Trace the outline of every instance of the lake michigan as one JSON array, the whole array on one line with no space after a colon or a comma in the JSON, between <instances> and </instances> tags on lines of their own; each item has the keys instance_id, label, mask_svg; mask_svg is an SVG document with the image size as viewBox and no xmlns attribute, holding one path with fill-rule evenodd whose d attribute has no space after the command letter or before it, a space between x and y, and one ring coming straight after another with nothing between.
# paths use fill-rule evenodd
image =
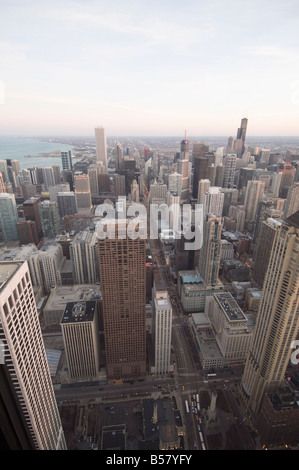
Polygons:
<instances>
[{"instance_id":1,"label":"lake michigan","mask_svg":"<svg viewBox=\"0 0 299 470\"><path fill-rule=\"evenodd\" d=\"M58 150L59 151L71 150L75 147L71 145L54 142L42 141L42 140L26 138L0 137L0 160L11 159L19 160L21 169L30 168L36 166L41 168L51 166L58 163L61 167L61 159L60 154L53 157L43 157L39 154L46 153L50 153ZM30 155L33 157L26 157Z\"/></svg>"}]
</instances>

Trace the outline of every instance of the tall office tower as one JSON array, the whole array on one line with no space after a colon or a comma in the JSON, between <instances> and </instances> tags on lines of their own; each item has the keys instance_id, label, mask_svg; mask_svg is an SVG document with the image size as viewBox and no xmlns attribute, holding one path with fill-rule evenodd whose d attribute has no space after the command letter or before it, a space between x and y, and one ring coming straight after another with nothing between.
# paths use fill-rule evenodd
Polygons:
<instances>
[{"instance_id":1,"label":"tall office tower","mask_svg":"<svg viewBox=\"0 0 299 470\"><path fill-rule=\"evenodd\" d=\"M69 246L70 259L72 263L73 277L73 282L76 284L94 284L99 281L99 266L98 245L98 241L94 228L89 227L75 235Z\"/></svg>"},{"instance_id":2,"label":"tall office tower","mask_svg":"<svg viewBox=\"0 0 299 470\"><path fill-rule=\"evenodd\" d=\"M167 186L168 185L164 184L155 183L150 185L150 199L151 203L164 203L166 202L167 190Z\"/></svg>"},{"instance_id":3,"label":"tall office tower","mask_svg":"<svg viewBox=\"0 0 299 470\"><path fill-rule=\"evenodd\" d=\"M7 183L9 182L8 171L7 161L5 160L0 160L0 172L2 173L5 184L7 181Z\"/></svg>"},{"instance_id":4,"label":"tall office tower","mask_svg":"<svg viewBox=\"0 0 299 470\"><path fill-rule=\"evenodd\" d=\"M54 165L52 165L54 176L55 185L60 184L61 182L61 176L60 165L56 164Z\"/></svg>"},{"instance_id":5,"label":"tall office tower","mask_svg":"<svg viewBox=\"0 0 299 470\"><path fill-rule=\"evenodd\" d=\"M217 283L221 256L221 232L222 226L221 217L212 214L208 214L204 217L203 238L203 244L200 250L198 270L206 285L214 285Z\"/></svg>"},{"instance_id":6,"label":"tall office tower","mask_svg":"<svg viewBox=\"0 0 299 470\"><path fill-rule=\"evenodd\" d=\"M246 213L246 221L250 222L254 222L255 220L258 208L258 204L261 200L263 198L264 192L265 183L262 181L254 180L250 180L247 184L245 196L244 205Z\"/></svg>"},{"instance_id":7,"label":"tall office tower","mask_svg":"<svg viewBox=\"0 0 299 470\"><path fill-rule=\"evenodd\" d=\"M107 152L106 143L106 138L105 129L100 126L95 128L96 151L97 156L97 160L98 162L102 162L105 167L105 171L108 172Z\"/></svg>"},{"instance_id":8,"label":"tall office tower","mask_svg":"<svg viewBox=\"0 0 299 470\"><path fill-rule=\"evenodd\" d=\"M77 211L78 213L76 196L74 192L58 192L57 195L57 201L59 213L61 219L66 216L69 215L73 215L77 213Z\"/></svg>"},{"instance_id":9,"label":"tall office tower","mask_svg":"<svg viewBox=\"0 0 299 470\"><path fill-rule=\"evenodd\" d=\"M90 165L88 168L88 174L90 185L90 190L91 194L96 196L99 195L99 189L98 178L99 170L98 165Z\"/></svg>"},{"instance_id":10,"label":"tall office tower","mask_svg":"<svg viewBox=\"0 0 299 470\"><path fill-rule=\"evenodd\" d=\"M195 200L198 196L198 184L201 179L207 179L208 177L209 158L207 157L195 157L194 160L194 167L193 188L192 195Z\"/></svg>"},{"instance_id":11,"label":"tall office tower","mask_svg":"<svg viewBox=\"0 0 299 470\"><path fill-rule=\"evenodd\" d=\"M25 245L34 243L38 246L40 242L38 236L35 222L30 220L19 220L19 222L17 222L18 238L19 238L20 244Z\"/></svg>"},{"instance_id":12,"label":"tall office tower","mask_svg":"<svg viewBox=\"0 0 299 470\"><path fill-rule=\"evenodd\" d=\"M295 168L293 165L289 164L285 164L280 166L279 170L282 174L282 178L281 182L279 198L280 197L286 198L287 196L287 192L289 188L292 184L294 179L295 172Z\"/></svg>"},{"instance_id":13,"label":"tall office tower","mask_svg":"<svg viewBox=\"0 0 299 470\"><path fill-rule=\"evenodd\" d=\"M63 170L62 173L62 179L63 183L68 183L70 187L70 191L72 191L74 190L73 177L73 171L71 170Z\"/></svg>"},{"instance_id":14,"label":"tall office tower","mask_svg":"<svg viewBox=\"0 0 299 470\"><path fill-rule=\"evenodd\" d=\"M225 193L221 192L221 188L213 186L210 186L203 196L203 212L204 216L208 214L211 214L216 215L222 217L223 208L224 200L224 194Z\"/></svg>"},{"instance_id":15,"label":"tall office tower","mask_svg":"<svg viewBox=\"0 0 299 470\"><path fill-rule=\"evenodd\" d=\"M215 156L215 166L222 166L223 162L224 152L224 147L220 147L216 149Z\"/></svg>"},{"instance_id":16,"label":"tall office tower","mask_svg":"<svg viewBox=\"0 0 299 470\"><path fill-rule=\"evenodd\" d=\"M243 232L244 229L245 219L246 214L245 209L243 205L231 205L229 209L229 211L228 216L235 221L236 225L235 227L235 231L238 231Z\"/></svg>"},{"instance_id":17,"label":"tall office tower","mask_svg":"<svg viewBox=\"0 0 299 470\"><path fill-rule=\"evenodd\" d=\"M233 152L234 150L234 140L233 136L231 136L228 138L228 142L226 148L225 154L229 154Z\"/></svg>"},{"instance_id":18,"label":"tall office tower","mask_svg":"<svg viewBox=\"0 0 299 470\"><path fill-rule=\"evenodd\" d=\"M298 210L299 210L299 182L292 184L292 186L288 189L287 198L285 204L283 215L283 218L286 219Z\"/></svg>"},{"instance_id":19,"label":"tall office tower","mask_svg":"<svg viewBox=\"0 0 299 470\"><path fill-rule=\"evenodd\" d=\"M4 347L5 360L0 369L6 380L0 383L1 409L1 428L7 426L8 431L15 424L14 432L18 435L18 446L33 450L66 450L66 445L49 369L31 282L27 262L22 261L18 262L0 262L0 298L0 335L1 343Z\"/></svg>"},{"instance_id":20,"label":"tall office tower","mask_svg":"<svg viewBox=\"0 0 299 470\"><path fill-rule=\"evenodd\" d=\"M260 288L262 288L265 276L269 262L271 252L274 239L278 227L280 227L282 222L276 219L270 218L266 220L261 222L260 226L259 235L256 242L254 253L254 257L255 261L254 263L253 278Z\"/></svg>"},{"instance_id":21,"label":"tall office tower","mask_svg":"<svg viewBox=\"0 0 299 470\"><path fill-rule=\"evenodd\" d=\"M211 184L209 179L201 179L198 184L198 193L197 200L198 204L203 204L204 200L204 196L209 189Z\"/></svg>"},{"instance_id":22,"label":"tall office tower","mask_svg":"<svg viewBox=\"0 0 299 470\"><path fill-rule=\"evenodd\" d=\"M180 196L175 193L173 193L169 191L167 194L166 202L168 206L172 206L173 210L169 212L169 228L172 229L181 229L180 210Z\"/></svg>"},{"instance_id":23,"label":"tall office tower","mask_svg":"<svg viewBox=\"0 0 299 470\"><path fill-rule=\"evenodd\" d=\"M125 175L121 175L115 174L113 178L114 194L115 192L116 196L125 196L126 194L126 188L125 179Z\"/></svg>"},{"instance_id":24,"label":"tall office tower","mask_svg":"<svg viewBox=\"0 0 299 470\"><path fill-rule=\"evenodd\" d=\"M70 150L68 151L61 151L61 156L62 170L72 170L73 166L72 161L72 155Z\"/></svg>"},{"instance_id":25,"label":"tall office tower","mask_svg":"<svg viewBox=\"0 0 299 470\"><path fill-rule=\"evenodd\" d=\"M155 348L155 364L154 371L155 375L161 375L168 374L171 369L171 349L172 327L172 306L168 291L156 285L156 282L154 286L153 311L154 316L153 321L153 333Z\"/></svg>"},{"instance_id":26,"label":"tall office tower","mask_svg":"<svg viewBox=\"0 0 299 470\"><path fill-rule=\"evenodd\" d=\"M245 147L246 131L247 131L248 119L244 117L241 121L241 125L237 132L237 137L234 146L236 152L239 158L240 157L244 154Z\"/></svg>"},{"instance_id":27,"label":"tall office tower","mask_svg":"<svg viewBox=\"0 0 299 470\"><path fill-rule=\"evenodd\" d=\"M39 239L41 240L43 235L42 233L42 229L39 211L39 207L38 206L41 201L40 197L32 197L24 202L23 205L24 212L24 216L26 220L31 220L36 222L36 226Z\"/></svg>"},{"instance_id":28,"label":"tall office tower","mask_svg":"<svg viewBox=\"0 0 299 470\"><path fill-rule=\"evenodd\" d=\"M106 358L107 374L108 378L118 379L122 377L144 375L146 371L146 318L145 314L146 298L146 239L141 237L134 239L128 236L128 222L119 220L116 224L107 222L106 238L99 241L99 259L102 300ZM111 230L113 234L115 229L115 239L111 239Z\"/></svg>"},{"instance_id":29,"label":"tall office tower","mask_svg":"<svg viewBox=\"0 0 299 470\"><path fill-rule=\"evenodd\" d=\"M131 200L132 202L139 203L140 199L139 192L139 186L136 180L137 179L134 179L131 186Z\"/></svg>"},{"instance_id":30,"label":"tall office tower","mask_svg":"<svg viewBox=\"0 0 299 470\"><path fill-rule=\"evenodd\" d=\"M53 168L51 167L46 167L42 169L43 178L45 190L49 190L50 187L55 185L55 181Z\"/></svg>"},{"instance_id":31,"label":"tall office tower","mask_svg":"<svg viewBox=\"0 0 299 470\"><path fill-rule=\"evenodd\" d=\"M191 160L193 165L194 163L195 158L202 157L203 157L205 153L209 152L209 146L205 145L204 142L194 142L192 146L192 158L190 159Z\"/></svg>"},{"instance_id":32,"label":"tall office tower","mask_svg":"<svg viewBox=\"0 0 299 470\"><path fill-rule=\"evenodd\" d=\"M49 188L49 194L51 203L52 202L57 202L57 194L60 192L70 192L70 187L69 183L62 183L58 184Z\"/></svg>"},{"instance_id":33,"label":"tall office tower","mask_svg":"<svg viewBox=\"0 0 299 470\"><path fill-rule=\"evenodd\" d=\"M185 139L181 141L180 157L177 162L177 172L181 174L181 202L183 202L187 200L189 196L189 164L188 166L189 160L189 151L190 143L185 137Z\"/></svg>"},{"instance_id":34,"label":"tall office tower","mask_svg":"<svg viewBox=\"0 0 299 470\"><path fill-rule=\"evenodd\" d=\"M4 241L9 241L18 240L18 233L17 229L18 215L15 197L13 194L9 194L4 192L5 193L0 193L0 226L2 234Z\"/></svg>"},{"instance_id":35,"label":"tall office tower","mask_svg":"<svg viewBox=\"0 0 299 470\"><path fill-rule=\"evenodd\" d=\"M89 212L91 208L92 204L90 188L89 176L84 174L79 174L81 175L74 175L75 195L76 195L78 212Z\"/></svg>"},{"instance_id":36,"label":"tall office tower","mask_svg":"<svg viewBox=\"0 0 299 470\"><path fill-rule=\"evenodd\" d=\"M275 173L272 175L271 186L271 190L273 194L273 197L279 197L280 189L282 178L282 173Z\"/></svg>"},{"instance_id":37,"label":"tall office tower","mask_svg":"<svg viewBox=\"0 0 299 470\"><path fill-rule=\"evenodd\" d=\"M38 251L37 255L37 260L41 276L41 282L38 283L44 287L45 293L49 293L53 287L58 286L62 284L61 272L61 268L63 260L62 248L60 244L50 241L42 246L41 250Z\"/></svg>"},{"instance_id":38,"label":"tall office tower","mask_svg":"<svg viewBox=\"0 0 299 470\"><path fill-rule=\"evenodd\" d=\"M237 155L235 154L227 154L224 159L224 180L223 187L226 188L232 188L234 185L234 177L236 169L236 165Z\"/></svg>"},{"instance_id":39,"label":"tall office tower","mask_svg":"<svg viewBox=\"0 0 299 470\"><path fill-rule=\"evenodd\" d=\"M170 174L168 178L168 190L173 193L177 194L179 196L181 195L181 191L182 183L181 174L175 172L171 174Z\"/></svg>"},{"instance_id":40,"label":"tall office tower","mask_svg":"<svg viewBox=\"0 0 299 470\"><path fill-rule=\"evenodd\" d=\"M208 179L210 180L211 184L211 186L215 186L216 176L216 166L213 164L208 167Z\"/></svg>"},{"instance_id":41,"label":"tall office tower","mask_svg":"<svg viewBox=\"0 0 299 470\"><path fill-rule=\"evenodd\" d=\"M223 165L220 165L216 166L216 173L215 182L215 186L222 187L223 187L224 179L224 167Z\"/></svg>"},{"instance_id":42,"label":"tall office tower","mask_svg":"<svg viewBox=\"0 0 299 470\"><path fill-rule=\"evenodd\" d=\"M98 318L97 305L96 301L71 302L67 303L61 322L61 327L65 349L69 372L71 379L89 380L97 378L99 374L100 364L99 330L98 325Z\"/></svg>"},{"instance_id":43,"label":"tall office tower","mask_svg":"<svg viewBox=\"0 0 299 470\"><path fill-rule=\"evenodd\" d=\"M24 202L32 197L36 197L37 193L37 186L32 184L27 184L29 185L22 185L21 188L23 195L23 196Z\"/></svg>"},{"instance_id":44,"label":"tall office tower","mask_svg":"<svg viewBox=\"0 0 299 470\"><path fill-rule=\"evenodd\" d=\"M11 165L12 169L16 175L20 172L20 165L19 160L14 159L12 160L11 161Z\"/></svg>"},{"instance_id":45,"label":"tall office tower","mask_svg":"<svg viewBox=\"0 0 299 470\"><path fill-rule=\"evenodd\" d=\"M5 187L4 181L3 179L3 175L1 171L0 174L0 193L2 193L6 192Z\"/></svg>"},{"instance_id":46,"label":"tall office tower","mask_svg":"<svg viewBox=\"0 0 299 470\"><path fill-rule=\"evenodd\" d=\"M259 412L261 402L265 393L271 393L278 389L284 382L286 369L290 362L292 342L297 339L299 327L299 226L299 210L284 222L276 231L268 266L263 286L262 298L259 307L253 340L250 347L247 358L241 383L243 396L249 412L254 416Z\"/></svg>"},{"instance_id":47,"label":"tall office tower","mask_svg":"<svg viewBox=\"0 0 299 470\"><path fill-rule=\"evenodd\" d=\"M123 155L123 150L121 144L117 141L116 140L114 149L115 165L116 171L118 171L122 169L122 164L124 156Z\"/></svg>"},{"instance_id":48,"label":"tall office tower","mask_svg":"<svg viewBox=\"0 0 299 470\"><path fill-rule=\"evenodd\" d=\"M41 201L38 206L39 208L40 217L43 235L46 238L54 239L59 232L60 227L60 223L58 210L58 206L56 202L52 202L48 200Z\"/></svg>"}]
</instances>

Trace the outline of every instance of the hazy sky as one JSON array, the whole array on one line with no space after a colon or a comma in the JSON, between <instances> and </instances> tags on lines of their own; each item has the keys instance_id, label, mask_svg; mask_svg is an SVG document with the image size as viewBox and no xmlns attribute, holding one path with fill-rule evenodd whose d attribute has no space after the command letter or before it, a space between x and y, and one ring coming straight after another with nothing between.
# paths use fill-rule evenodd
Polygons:
<instances>
[{"instance_id":1,"label":"hazy sky","mask_svg":"<svg viewBox=\"0 0 299 470\"><path fill-rule=\"evenodd\" d=\"M107 135L184 135L185 129L189 135L235 135L242 117L248 117L248 135L299 135L299 0L146 0L83 0L79 1L33 0L0 0L0 135L45 135L93 135L95 126L104 125Z\"/></svg>"}]
</instances>

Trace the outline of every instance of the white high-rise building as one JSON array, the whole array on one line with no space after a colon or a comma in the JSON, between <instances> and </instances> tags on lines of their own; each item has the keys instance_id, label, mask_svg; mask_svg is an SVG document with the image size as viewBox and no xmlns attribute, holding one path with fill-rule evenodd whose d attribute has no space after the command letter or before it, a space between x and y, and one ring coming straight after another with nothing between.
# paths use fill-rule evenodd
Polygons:
<instances>
[{"instance_id":1,"label":"white high-rise building","mask_svg":"<svg viewBox=\"0 0 299 470\"><path fill-rule=\"evenodd\" d=\"M73 281L77 284L94 284L99 281L99 268L98 241L95 230L91 230L90 228L87 228L75 235L71 243L69 248L73 271Z\"/></svg>"},{"instance_id":2,"label":"white high-rise building","mask_svg":"<svg viewBox=\"0 0 299 470\"><path fill-rule=\"evenodd\" d=\"M209 179L205 178L207 179L201 179L198 183L198 193L197 200L198 204L203 204L204 198L204 196L209 189L211 184Z\"/></svg>"},{"instance_id":3,"label":"white high-rise building","mask_svg":"<svg viewBox=\"0 0 299 470\"><path fill-rule=\"evenodd\" d=\"M246 189L244 204L245 209L246 213L246 221L250 222L254 221L257 213L258 205L259 201L263 198L265 185L265 181L253 180L249 180L247 184Z\"/></svg>"},{"instance_id":4,"label":"white high-rise building","mask_svg":"<svg viewBox=\"0 0 299 470\"><path fill-rule=\"evenodd\" d=\"M168 187L169 191L178 195L179 196L181 195L182 179L182 175L179 173L175 172L175 173L170 174L168 178Z\"/></svg>"},{"instance_id":5,"label":"white high-rise building","mask_svg":"<svg viewBox=\"0 0 299 470\"><path fill-rule=\"evenodd\" d=\"M27 262L22 261L16 262L0 262L0 342L4 347L4 362L14 394L16 405L23 418L26 429L34 450L66 450L66 444L61 421L56 401L40 326L34 295L29 273Z\"/></svg>"},{"instance_id":6,"label":"white high-rise building","mask_svg":"<svg viewBox=\"0 0 299 470\"><path fill-rule=\"evenodd\" d=\"M172 306L170 300L169 295L167 290L159 290L155 288L154 299L154 327L155 349L155 364L154 373L157 375L162 375L170 372L171 364L171 347L172 325Z\"/></svg>"},{"instance_id":7,"label":"white high-rise building","mask_svg":"<svg viewBox=\"0 0 299 470\"><path fill-rule=\"evenodd\" d=\"M204 216L208 214L213 214L221 217L222 216L224 200L224 193L222 192L220 187L210 186L203 196L203 212Z\"/></svg>"},{"instance_id":8,"label":"white high-rise building","mask_svg":"<svg viewBox=\"0 0 299 470\"><path fill-rule=\"evenodd\" d=\"M102 162L105 167L107 173L108 170L107 153L106 142L106 138L105 129L101 126L99 126L95 128L96 151L97 156L97 160L98 162Z\"/></svg>"},{"instance_id":9,"label":"white high-rise building","mask_svg":"<svg viewBox=\"0 0 299 470\"><path fill-rule=\"evenodd\" d=\"M234 177L236 169L237 154L227 154L225 158L224 159L224 182L223 187L226 188L232 188L234 185Z\"/></svg>"},{"instance_id":10,"label":"white high-rise building","mask_svg":"<svg viewBox=\"0 0 299 470\"><path fill-rule=\"evenodd\" d=\"M44 167L46 168L42 168L42 172L44 184L45 189L48 190L49 190L50 187L55 185L55 181L54 172L52 167Z\"/></svg>"}]
</instances>

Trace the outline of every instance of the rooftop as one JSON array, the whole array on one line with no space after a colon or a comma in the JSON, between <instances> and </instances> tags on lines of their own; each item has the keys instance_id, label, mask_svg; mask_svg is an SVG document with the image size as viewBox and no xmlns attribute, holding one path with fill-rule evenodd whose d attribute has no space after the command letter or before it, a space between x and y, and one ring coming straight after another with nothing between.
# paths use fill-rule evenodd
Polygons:
<instances>
[{"instance_id":1,"label":"rooftop","mask_svg":"<svg viewBox=\"0 0 299 470\"><path fill-rule=\"evenodd\" d=\"M86 301L80 302L71 302L67 303L61 322L62 323L73 323L93 321L96 308L96 301Z\"/></svg>"},{"instance_id":2,"label":"rooftop","mask_svg":"<svg viewBox=\"0 0 299 470\"><path fill-rule=\"evenodd\" d=\"M244 314L240 308L235 300L229 292L222 292L224 293L215 294L214 297L216 300L218 304L229 320L230 321L246 321L246 318Z\"/></svg>"},{"instance_id":3,"label":"rooftop","mask_svg":"<svg viewBox=\"0 0 299 470\"><path fill-rule=\"evenodd\" d=\"M0 291L23 263L22 261L18 262L0 262Z\"/></svg>"}]
</instances>

